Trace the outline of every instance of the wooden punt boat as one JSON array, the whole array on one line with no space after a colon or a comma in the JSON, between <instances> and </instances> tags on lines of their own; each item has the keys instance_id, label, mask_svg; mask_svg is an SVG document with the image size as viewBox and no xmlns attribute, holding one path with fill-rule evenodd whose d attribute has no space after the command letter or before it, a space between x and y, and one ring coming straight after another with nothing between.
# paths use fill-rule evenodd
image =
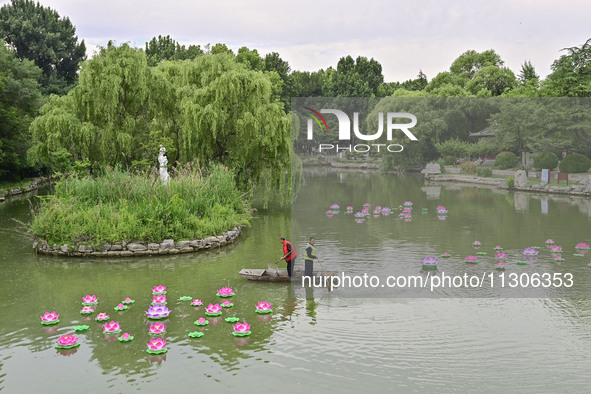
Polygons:
<instances>
[{"instance_id":1,"label":"wooden punt boat","mask_svg":"<svg viewBox=\"0 0 591 394\"><path fill-rule=\"evenodd\" d=\"M255 281L278 282L288 282L293 280L297 280L301 281L304 272L300 270L295 270L291 279L287 274L287 269L243 269L238 273L248 280ZM339 273L335 271L313 271L313 277L322 278L335 276Z\"/></svg>"}]
</instances>

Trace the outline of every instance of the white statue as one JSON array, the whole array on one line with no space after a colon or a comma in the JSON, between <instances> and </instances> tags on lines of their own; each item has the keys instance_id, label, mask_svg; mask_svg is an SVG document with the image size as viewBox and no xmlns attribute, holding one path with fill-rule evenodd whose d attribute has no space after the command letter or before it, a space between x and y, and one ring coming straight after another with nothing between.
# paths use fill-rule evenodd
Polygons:
<instances>
[{"instance_id":1,"label":"white statue","mask_svg":"<svg viewBox=\"0 0 591 394\"><path fill-rule=\"evenodd\" d=\"M160 177L161 181L165 184L168 184L169 180L169 175L167 169L168 161L166 155L165 156L166 149L164 146L160 145L158 160L160 168L159 167Z\"/></svg>"}]
</instances>

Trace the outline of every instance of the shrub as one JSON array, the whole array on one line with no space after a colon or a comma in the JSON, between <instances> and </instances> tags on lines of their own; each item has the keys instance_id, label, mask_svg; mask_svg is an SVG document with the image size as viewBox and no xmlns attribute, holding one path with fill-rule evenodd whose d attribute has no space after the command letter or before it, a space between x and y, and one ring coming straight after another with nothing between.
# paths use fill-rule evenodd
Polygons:
<instances>
[{"instance_id":1,"label":"shrub","mask_svg":"<svg viewBox=\"0 0 591 394\"><path fill-rule=\"evenodd\" d=\"M588 171L591 167L591 159L584 155L576 153L567 155L560 163L559 168L561 172L575 173L579 173Z\"/></svg>"},{"instance_id":2,"label":"shrub","mask_svg":"<svg viewBox=\"0 0 591 394\"><path fill-rule=\"evenodd\" d=\"M464 141L461 141L457 139L452 139L443 142L434 144L435 148L442 157L449 156L460 158L467 157L470 144Z\"/></svg>"},{"instance_id":3,"label":"shrub","mask_svg":"<svg viewBox=\"0 0 591 394\"><path fill-rule=\"evenodd\" d=\"M441 158L437 160L436 159L435 163L440 165L441 173L445 173L445 165L446 163L444 159L442 158Z\"/></svg>"},{"instance_id":4,"label":"shrub","mask_svg":"<svg viewBox=\"0 0 591 394\"><path fill-rule=\"evenodd\" d=\"M534 167L538 170L544 169L548 169L553 170L558 164L558 159L557 155L551 152L543 152L535 155L534 158Z\"/></svg>"},{"instance_id":5,"label":"shrub","mask_svg":"<svg viewBox=\"0 0 591 394\"><path fill-rule=\"evenodd\" d=\"M489 156L489 157L497 155L500 151L498 144L493 143L489 142L478 142L480 143L471 144L469 150L470 156L476 157L480 156L482 157Z\"/></svg>"},{"instance_id":6,"label":"shrub","mask_svg":"<svg viewBox=\"0 0 591 394\"><path fill-rule=\"evenodd\" d=\"M482 168L477 168L477 172L478 176L485 177L491 177L492 175L492 169L489 167L480 167Z\"/></svg>"},{"instance_id":7,"label":"shrub","mask_svg":"<svg viewBox=\"0 0 591 394\"><path fill-rule=\"evenodd\" d=\"M471 162L465 162L461 164L460 167L463 173L468 174L476 174L477 169L477 165L475 163Z\"/></svg>"},{"instance_id":8,"label":"shrub","mask_svg":"<svg viewBox=\"0 0 591 394\"><path fill-rule=\"evenodd\" d=\"M512 175L506 179L506 186L511 189L514 188L514 176Z\"/></svg>"},{"instance_id":9,"label":"shrub","mask_svg":"<svg viewBox=\"0 0 591 394\"><path fill-rule=\"evenodd\" d=\"M516 155L511 152L501 152L496 156L495 163L495 168L504 169L510 168L514 168L519 163L519 159Z\"/></svg>"}]
</instances>

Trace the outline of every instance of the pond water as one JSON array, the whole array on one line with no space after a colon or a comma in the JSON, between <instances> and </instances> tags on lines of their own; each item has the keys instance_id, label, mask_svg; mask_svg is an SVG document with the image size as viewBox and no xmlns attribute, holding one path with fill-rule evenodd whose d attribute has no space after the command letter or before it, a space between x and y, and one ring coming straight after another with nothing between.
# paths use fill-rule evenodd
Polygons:
<instances>
[{"instance_id":1,"label":"pond water","mask_svg":"<svg viewBox=\"0 0 591 394\"><path fill-rule=\"evenodd\" d=\"M415 294L393 293L356 295L343 289L303 288L297 283L250 283L238 275L240 268L264 268L282 255L278 236L290 233L301 257L308 236L314 234L322 268L352 273L418 274L423 256L449 252L453 257L440 263L439 276L445 268L457 274L467 270L463 257L474 252L472 241L479 240L486 253L476 271L494 267L492 247L501 243L510 256L506 272L534 272L538 269L573 272L579 291L591 284L589 256L573 257L573 245L590 240L591 204L586 199L515 194L455 185L425 185L421 177L313 170L306 173L306 181L291 211L256 211L256 218L236 244L211 252L162 257L112 260L72 259L33 255L30 241L11 218L26 222L30 220L28 199L13 200L0 205L1 255L3 313L0 322L0 390L7 392L57 391L62 392L155 392L173 388L174 392L260 390L291 392L369 391L426 392L472 391L588 392L591 387L586 373L591 366L591 303L588 298L506 298L494 290L483 288L475 295L437 293L437 298L417 298ZM252 335L243 339L231 336L231 324L211 318L202 338L190 339L187 334L198 329L193 322L205 314L178 298L187 295L207 303L217 301L215 291L225 285L235 290L234 307L224 311L223 317L236 315L252 324ZM166 285L170 317L166 320L168 352L158 357L145 353L149 323L143 316L151 301L151 288L158 284ZM126 345L103 333L100 324L79 314L81 298L88 293L99 296L98 312L106 312L136 339ZM324 213L334 202L360 210L363 202L396 208L390 217L371 218L360 224L341 212L329 219ZM81 346L74 351L59 351L54 348L56 339L82 323L91 328L79 334ZM515 265L521 248L540 244L540 255L526 266ZM559 266L545 249L545 239L552 238L565 247L564 260ZM398 204L413 200L412 222L398 219ZM39 316L55 309L61 320L56 326L41 326ZM273 305L273 314L257 317L253 306L264 299ZM117 312L112 309L127 296L137 301L125 312ZM448 208L447 220L439 220L434 211L439 204Z\"/></svg>"}]
</instances>

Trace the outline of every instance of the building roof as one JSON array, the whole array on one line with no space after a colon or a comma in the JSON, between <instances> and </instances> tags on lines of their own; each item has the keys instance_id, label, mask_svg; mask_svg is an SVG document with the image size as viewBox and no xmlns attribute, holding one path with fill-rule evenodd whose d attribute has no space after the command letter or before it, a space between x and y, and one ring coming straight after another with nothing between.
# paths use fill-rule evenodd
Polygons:
<instances>
[{"instance_id":1,"label":"building roof","mask_svg":"<svg viewBox=\"0 0 591 394\"><path fill-rule=\"evenodd\" d=\"M483 137L494 137L495 135L494 130L496 125L495 126L495 122L486 128L480 131L471 133L470 132L469 137L474 137L478 138Z\"/></svg>"}]
</instances>

